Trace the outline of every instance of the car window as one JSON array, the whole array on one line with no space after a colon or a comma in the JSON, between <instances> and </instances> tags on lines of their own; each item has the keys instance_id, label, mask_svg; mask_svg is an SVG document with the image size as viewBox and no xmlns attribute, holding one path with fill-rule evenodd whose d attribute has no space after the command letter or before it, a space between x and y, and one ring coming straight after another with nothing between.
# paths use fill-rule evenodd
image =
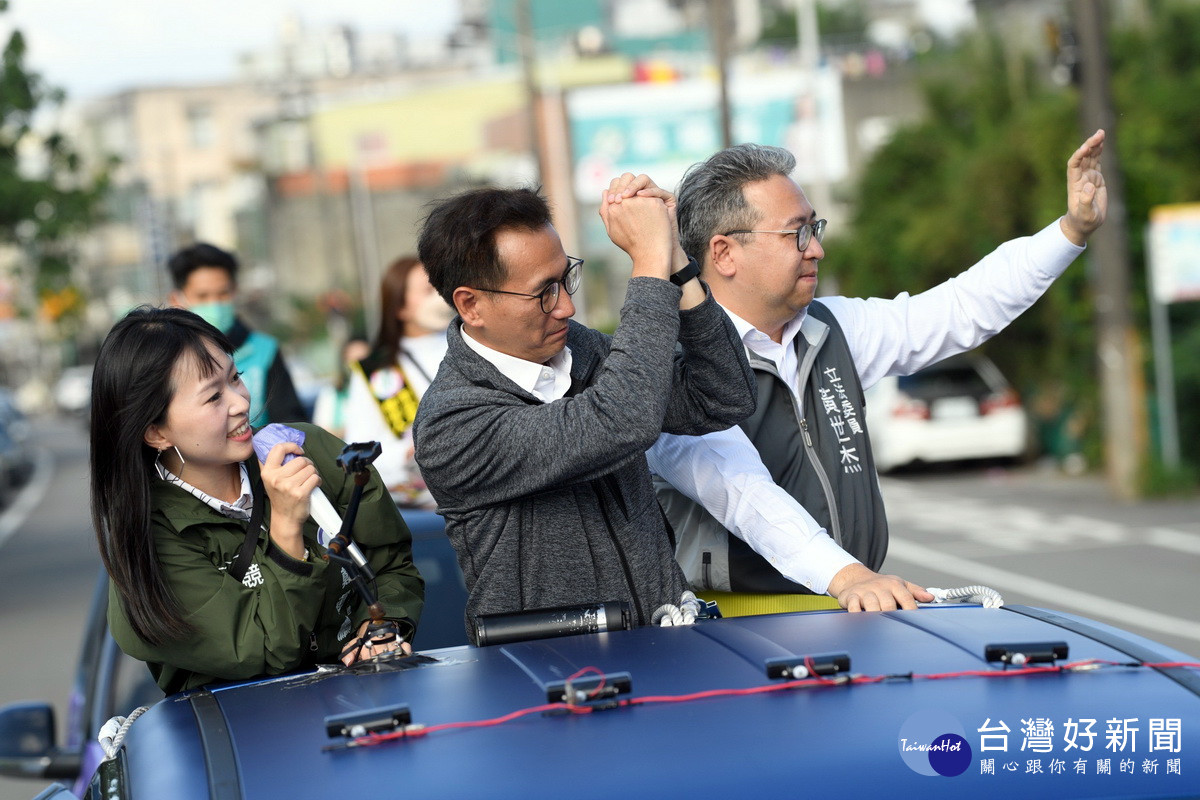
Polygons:
<instances>
[{"instance_id":1,"label":"car window","mask_svg":"<svg viewBox=\"0 0 1200 800\"><path fill-rule=\"evenodd\" d=\"M951 367L927 369L911 375L900 377L898 383L900 390L911 397L924 400L946 397L968 396L978 399L990 394L992 390L977 370L971 364Z\"/></svg>"}]
</instances>

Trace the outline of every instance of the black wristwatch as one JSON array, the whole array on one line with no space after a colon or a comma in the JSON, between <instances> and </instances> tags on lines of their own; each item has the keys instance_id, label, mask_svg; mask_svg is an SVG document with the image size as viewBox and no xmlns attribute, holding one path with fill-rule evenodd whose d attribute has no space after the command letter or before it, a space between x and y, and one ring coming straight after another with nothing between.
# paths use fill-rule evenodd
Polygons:
<instances>
[{"instance_id":1,"label":"black wristwatch","mask_svg":"<svg viewBox=\"0 0 1200 800\"><path fill-rule=\"evenodd\" d=\"M687 266L674 273L669 276L669 280L676 285L681 287L689 281L700 275L700 268L695 259L689 256Z\"/></svg>"}]
</instances>

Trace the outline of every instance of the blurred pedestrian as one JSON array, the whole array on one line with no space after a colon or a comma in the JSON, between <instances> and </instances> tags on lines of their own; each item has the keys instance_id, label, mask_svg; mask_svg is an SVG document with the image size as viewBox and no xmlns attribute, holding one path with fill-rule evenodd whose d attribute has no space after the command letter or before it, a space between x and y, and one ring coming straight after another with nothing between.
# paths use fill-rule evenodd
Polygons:
<instances>
[{"instance_id":1,"label":"blurred pedestrian","mask_svg":"<svg viewBox=\"0 0 1200 800\"><path fill-rule=\"evenodd\" d=\"M407 506L433 507L433 503L414 460L412 425L420 399L433 380L447 348L446 329L453 314L452 310L433 288L423 264L414 256L405 256L395 260L385 272L380 285L380 325L370 354L352 366L346 405L344 433L348 441L380 441L383 453L374 463L398 503Z\"/></svg>"},{"instance_id":2,"label":"blurred pedestrian","mask_svg":"<svg viewBox=\"0 0 1200 800\"><path fill-rule=\"evenodd\" d=\"M173 305L193 311L228 337L234 348L234 360L254 401L251 411L251 425L257 429L271 422L308 421L308 415L298 396L276 339L260 331L252 330L237 314L235 306L239 263L233 254L207 243L197 243L179 250L169 258L168 267L175 288L169 299Z\"/></svg>"}]
</instances>

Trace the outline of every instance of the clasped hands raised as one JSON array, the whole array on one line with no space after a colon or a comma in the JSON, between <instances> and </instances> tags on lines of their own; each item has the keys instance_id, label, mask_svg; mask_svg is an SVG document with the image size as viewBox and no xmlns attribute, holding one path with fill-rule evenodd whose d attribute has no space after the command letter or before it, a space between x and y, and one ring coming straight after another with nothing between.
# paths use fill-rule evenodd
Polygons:
<instances>
[{"instance_id":1,"label":"clasped hands raised","mask_svg":"<svg viewBox=\"0 0 1200 800\"><path fill-rule=\"evenodd\" d=\"M633 276L655 277L665 279L673 272L685 265L687 260L680 246L675 212L676 202L673 194L659 187L648 176L625 173L611 181L609 187L602 192L599 213L604 223L609 238L633 259Z\"/></svg>"}]
</instances>

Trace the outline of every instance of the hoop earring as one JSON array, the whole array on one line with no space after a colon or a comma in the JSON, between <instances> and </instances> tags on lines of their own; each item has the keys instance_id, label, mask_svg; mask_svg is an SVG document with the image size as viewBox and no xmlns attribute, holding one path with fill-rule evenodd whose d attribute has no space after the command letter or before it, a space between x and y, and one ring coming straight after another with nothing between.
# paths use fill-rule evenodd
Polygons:
<instances>
[{"instance_id":1,"label":"hoop earring","mask_svg":"<svg viewBox=\"0 0 1200 800\"><path fill-rule=\"evenodd\" d=\"M170 448L156 448L157 452L156 462L160 468L172 474L177 478L182 479L182 474L184 470L185 461L177 446L172 445ZM169 449L173 449L180 461L180 468L178 473L176 473L165 466L162 461L162 455Z\"/></svg>"}]
</instances>

